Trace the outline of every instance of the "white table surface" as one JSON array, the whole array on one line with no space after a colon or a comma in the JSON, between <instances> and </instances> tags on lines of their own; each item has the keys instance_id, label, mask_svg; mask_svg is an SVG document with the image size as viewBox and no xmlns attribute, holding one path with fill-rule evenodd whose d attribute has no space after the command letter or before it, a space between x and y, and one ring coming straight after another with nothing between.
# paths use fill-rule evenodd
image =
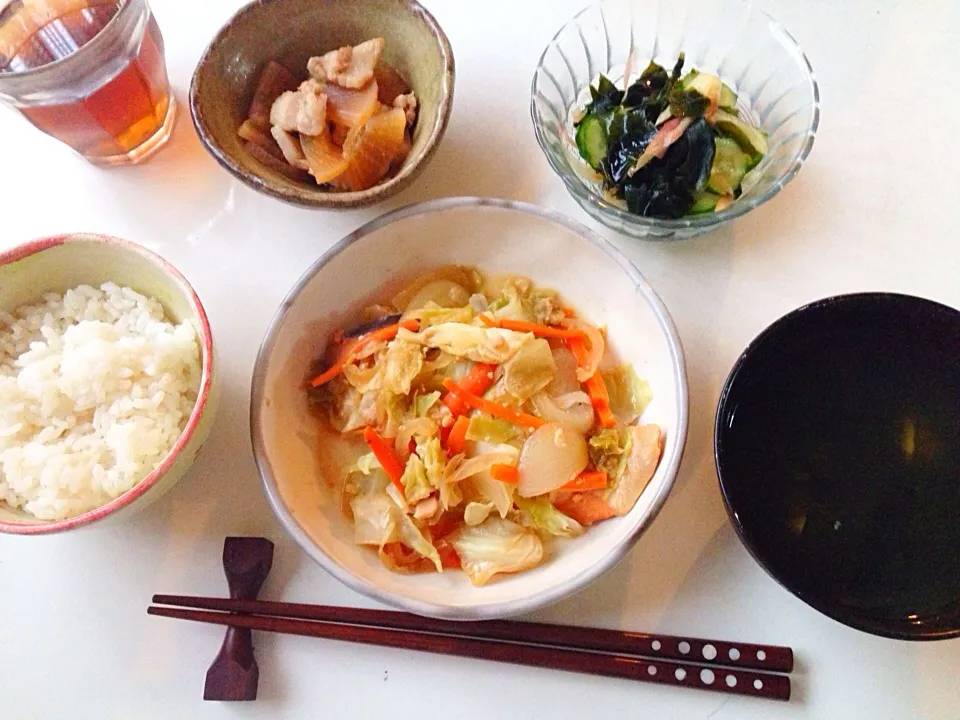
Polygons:
<instances>
[{"instance_id":1,"label":"white table surface","mask_svg":"<svg viewBox=\"0 0 960 720\"><path fill-rule=\"evenodd\" d=\"M153 592L223 595L220 551L226 534L266 535L276 543L276 559L263 596L297 601L369 605L311 562L283 533L262 494L249 443L248 408L251 369L261 337L280 299L306 266L344 234L389 208L446 194L495 195L539 203L589 223L548 168L534 140L528 113L529 83L541 49L584 1L436 0L427 3L451 39L458 64L453 118L437 156L416 184L381 208L337 214L294 209L259 195L234 181L204 152L184 111L169 147L142 168L104 171L87 165L7 112L0 112L2 247L61 231L94 230L138 241L165 255L189 277L207 306L218 345L224 397L210 441L191 472L169 495L124 526L49 537L0 537L0 718L155 718L597 718L960 718L960 641L914 644L873 638L821 616L776 584L748 556L726 519L712 461L712 419L721 384L740 350L768 323L800 304L834 293L872 289L912 293L960 307L960 150L952 134L958 123L960 16L949 0L761 0L760 5L784 23L806 51L818 75L823 99L821 129L808 165L785 192L725 230L680 244L644 244L611 235L640 268L670 308L686 347L692 418L685 457L672 498L627 559L581 594L537 614L543 620L790 645L797 654L793 701L785 704L569 674L291 637L257 636L261 697L253 704L202 703L203 674L220 645L222 629L153 618L144 613ZM173 84L182 108L192 70L209 38L239 4L237 0L155 0Z\"/></svg>"}]
</instances>

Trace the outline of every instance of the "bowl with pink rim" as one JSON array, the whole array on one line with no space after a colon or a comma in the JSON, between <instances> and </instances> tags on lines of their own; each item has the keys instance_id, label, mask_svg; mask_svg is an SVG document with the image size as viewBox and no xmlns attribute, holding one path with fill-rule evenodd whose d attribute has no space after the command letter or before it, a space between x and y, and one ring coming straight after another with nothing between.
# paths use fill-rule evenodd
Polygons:
<instances>
[{"instance_id":1,"label":"bowl with pink rim","mask_svg":"<svg viewBox=\"0 0 960 720\"><path fill-rule=\"evenodd\" d=\"M109 282L132 289L145 296L157 299L163 307L165 319L174 323L187 322L194 327L200 352L201 370L197 399L175 443L150 472L125 492L99 507L60 520L40 520L21 509L13 507L0 499L0 533L31 535L56 533L129 518L171 489L191 465L209 433L215 416L218 397L212 335L207 315L197 294L181 273L159 255L135 243L103 235L77 233L61 235L31 241L0 253L0 311L10 313L22 306L40 301L45 293L60 293L82 285L97 287Z\"/></svg>"}]
</instances>

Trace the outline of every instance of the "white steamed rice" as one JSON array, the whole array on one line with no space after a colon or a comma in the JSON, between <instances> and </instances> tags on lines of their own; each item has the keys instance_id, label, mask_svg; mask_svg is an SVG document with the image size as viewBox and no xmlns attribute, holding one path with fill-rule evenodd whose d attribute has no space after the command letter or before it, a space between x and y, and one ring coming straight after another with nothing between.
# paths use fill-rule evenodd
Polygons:
<instances>
[{"instance_id":1,"label":"white steamed rice","mask_svg":"<svg viewBox=\"0 0 960 720\"><path fill-rule=\"evenodd\" d=\"M47 293L41 303L19 307L11 314L0 311L0 500L44 520L64 519L96 508L123 494L150 473L175 444L196 402L201 376L200 352L195 331L187 321L176 325L165 320L163 308L156 299L145 297L128 288L106 283L99 289L84 285L60 295Z\"/></svg>"}]
</instances>

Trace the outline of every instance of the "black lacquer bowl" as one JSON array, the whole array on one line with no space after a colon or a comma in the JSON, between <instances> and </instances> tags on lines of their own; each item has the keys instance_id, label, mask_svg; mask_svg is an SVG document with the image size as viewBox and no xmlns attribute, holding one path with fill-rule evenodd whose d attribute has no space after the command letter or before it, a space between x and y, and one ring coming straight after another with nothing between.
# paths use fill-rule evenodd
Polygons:
<instances>
[{"instance_id":1,"label":"black lacquer bowl","mask_svg":"<svg viewBox=\"0 0 960 720\"><path fill-rule=\"evenodd\" d=\"M906 295L867 293L828 298L793 311L770 326L752 342L737 361L721 394L715 426L715 459L726 508L741 539L758 562L788 590L824 614L854 628L886 637L915 640L960 637L960 312L940 304Z\"/></svg>"}]
</instances>

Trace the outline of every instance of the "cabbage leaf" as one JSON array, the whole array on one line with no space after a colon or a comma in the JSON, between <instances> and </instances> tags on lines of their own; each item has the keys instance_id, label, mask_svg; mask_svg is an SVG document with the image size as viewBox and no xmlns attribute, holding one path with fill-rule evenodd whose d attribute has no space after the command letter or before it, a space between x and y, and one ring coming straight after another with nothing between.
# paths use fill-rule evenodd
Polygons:
<instances>
[{"instance_id":1,"label":"cabbage leaf","mask_svg":"<svg viewBox=\"0 0 960 720\"><path fill-rule=\"evenodd\" d=\"M423 364L423 350L418 344L395 339L388 345L383 364L383 386L389 391L399 395L409 395L413 381L419 373Z\"/></svg>"},{"instance_id":2,"label":"cabbage leaf","mask_svg":"<svg viewBox=\"0 0 960 720\"><path fill-rule=\"evenodd\" d=\"M521 345L514 355L503 366L504 374L503 379L506 390L521 402L524 402L548 385L556 374L556 368L549 343L544 339L533 339Z\"/></svg>"},{"instance_id":3,"label":"cabbage leaf","mask_svg":"<svg viewBox=\"0 0 960 720\"><path fill-rule=\"evenodd\" d=\"M497 328L482 327L458 323L442 323L416 333L403 329L399 331L397 339L439 349L450 354L477 362L501 364L510 359L523 343L530 338L530 334Z\"/></svg>"},{"instance_id":4,"label":"cabbage leaf","mask_svg":"<svg viewBox=\"0 0 960 720\"><path fill-rule=\"evenodd\" d=\"M632 442L630 432L615 428L601 430L588 439L588 450L591 464L598 469L606 472L611 483L621 476L625 468L630 453Z\"/></svg>"},{"instance_id":5,"label":"cabbage leaf","mask_svg":"<svg viewBox=\"0 0 960 720\"><path fill-rule=\"evenodd\" d=\"M375 545L380 547L389 542L396 540L398 536L395 514L397 510L396 506L384 492L359 495L351 500L350 505L354 519L354 542L361 545Z\"/></svg>"},{"instance_id":6,"label":"cabbage leaf","mask_svg":"<svg viewBox=\"0 0 960 720\"><path fill-rule=\"evenodd\" d=\"M427 477L424 463L417 454L413 452L408 459L401 480L404 490L404 497L408 503L414 504L428 497L432 493L432 488Z\"/></svg>"},{"instance_id":7,"label":"cabbage leaf","mask_svg":"<svg viewBox=\"0 0 960 720\"><path fill-rule=\"evenodd\" d=\"M500 444L509 443L517 437L517 430L516 426L504 420L479 412L470 417L469 423L466 434L466 439L470 441Z\"/></svg>"},{"instance_id":8,"label":"cabbage leaf","mask_svg":"<svg viewBox=\"0 0 960 720\"><path fill-rule=\"evenodd\" d=\"M464 483L464 488L472 499L492 504L501 517L505 518L513 507L514 485L506 483L493 479L488 470L475 474Z\"/></svg>"},{"instance_id":9,"label":"cabbage leaf","mask_svg":"<svg viewBox=\"0 0 960 720\"><path fill-rule=\"evenodd\" d=\"M355 464L347 468L347 475L355 472L359 472L366 476L371 474L375 470L381 467L374 453L368 452L358 458Z\"/></svg>"},{"instance_id":10,"label":"cabbage leaf","mask_svg":"<svg viewBox=\"0 0 960 720\"><path fill-rule=\"evenodd\" d=\"M652 390L646 380L639 378L631 364L627 363L609 371L601 371L601 375L608 392L611 410L623 424L628 425L636 421L642 414L653 398Z\"/></svg>"},{"instance_id":11,"label":"cabbage leaf","mask_svg":"<svg viewBox=\"0 0 960 720\"><path fill-rule=\"evenodd\" d=\"M482 524L487 518L493 508L493 504L472 501L467 503L464 512L464 522L469 526L473 527Z\"/></svg>"},{"instance_id":12,"label":"cabbage leaf","mask_svg":"<svg viewBox=\"0 0 960 720\"><path fill-rule=\"evenodd\" d=\"M435 566L438 572L443 572L442 563L438 552L432 542L425 537L412 519L405 513L397 509L394 513L397 524L398 537L401 542L432 562Z\"/></svg>"},{"instance_id":13,"label":"cabbage leaf","mask_svg":"<svg viewBox=\"0 0 960 720\"><path fill-rule=\"evenodd\" d=\"M394 393L385 390L374 394L377 407L376 418L383 427L383 437L396 437L401 426L409 419L410 411L409 399L407 395Z\"/></svg>"},{"instance_id":14,"label":"cabbage leaf","mask_svg":"<svg viewBox=\"0 0 960 720\"><path fill-rule=\"evenodd\" d=\"M387 543L399 541L433 563L438 572L442 572L442 564L436 548L423 534L411 518L403 512L384 492L357 496L351 502L351 507L354 517L354 539L357 544L366 545L375 545L382 549Z\"/></svg>"},{"instance_id":15,"label":"cabbage leaf","mask_svg":"<svg viewBox=\"0 0 960 720\"><path fill-rule=\"evenodd\" d=\"M525 525L552 535L563 537L577 537L586 531L581 524L561 512L552 504L547 496L539 496L535 498L523 498L518 496L514 499L521 512L521 520Z\"/></svg>"},{"instance_id":16,"label":"cabbage leaf","mask_svg":"<svg viewBox=\"0 0 960 720\"><path fill-rule=\"evenodd\" d=\"M563 307L554 291L537 287L525 278L513 278L503 288L488 308L496 319L511 319L548 325L557 324L564 319Z\"/></svg>"},{"instance_id":17,"label":"cabbage leaf","mask_svg":"<svg viewBox=\"0 0 960 720\"><path fill-rule=\"evenodd\" d=\"M468 324L472 322L474 315L473 308L469 304L462 307L450 308L442 307L436 303L431 301L421 308L405 313L403 319L414 319L419 320L421 330L434 326L446 323L461 323Z\"/></svg>"},{"instance_id":18,"label":"cabbage leaf","mask_svg":"<svg viewBox=\"0 0 960 720\"><path fill-rule=\"evenodd\" d=\"M489 307L494 318L499 320L506 319L530 322L534 322L534 318L525 306L522 300L521 295L515 283L511 282L504 287L499 295Z\"/></svg>"},{"instance_id":19,"label":"cabbage leaf","mask_svg":"<svg viewBox=\"0 0 960 720\"><path fill-rule=\"evenodd\" d=\"M414 412L417 417L422 417L426 416L429 410L440 400L441 394L438 390L425 394L415 396L413 404Z\"/></svg>"},{"instance_id":20,"label":"cabbage leaf","mask_svg":"<svg viewBox=\"0 0 960 720\"><path fill-rule=\"evenodd\" d=\"M481 525L474 527L466 526L453 534L451 542L461 560L462 568L475 586L485 585L495 574L517 572L536 567L543 560L543 545L535 531L513 522L497 517L489 517Z\"/></svg>"},{"instance_id":21,"label":"cabbage leaf","mask_svg":"<svg viewBox=\"0 0 960 720\"><path fill-rule=\"evenodd\" d=\"M424 465L426 477L430 487L435 488L441 487L445 469L446 469L446 455L442 449L439 438L433 437L418 444L416 450Z\"/></svg>"}]
</instances>

